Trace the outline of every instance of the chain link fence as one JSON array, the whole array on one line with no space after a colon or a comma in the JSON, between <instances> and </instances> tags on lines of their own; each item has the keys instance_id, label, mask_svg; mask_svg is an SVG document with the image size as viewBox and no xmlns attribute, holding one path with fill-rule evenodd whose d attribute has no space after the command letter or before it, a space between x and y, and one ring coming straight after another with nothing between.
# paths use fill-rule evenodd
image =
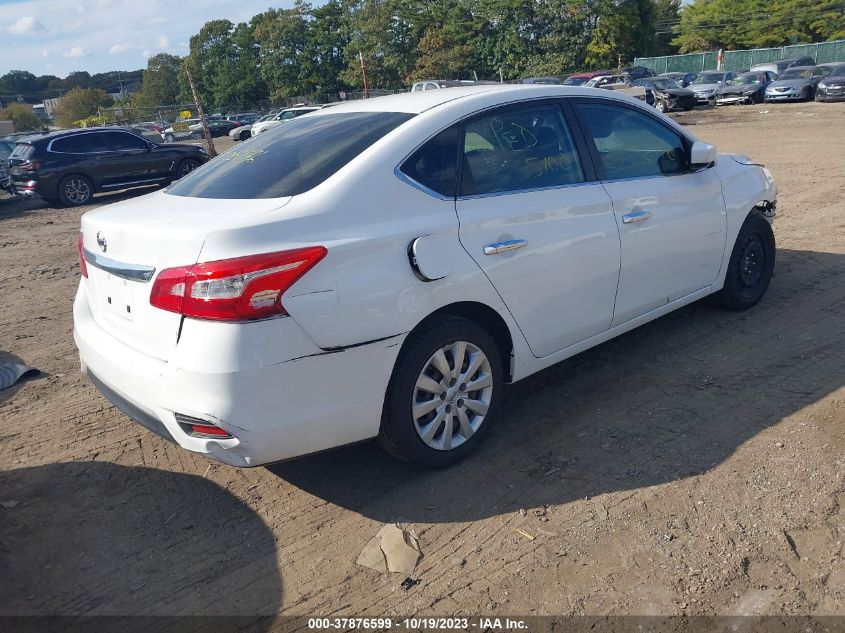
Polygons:
<instances>
[{"instance_id":1,"label":"chain link fence","mask_svg":"<svg viewBox=\"0 0 845 633\"><path fill-rule=\"evenodd\" d=\"M810 56L816 63L845 62L845 39L814 44L801 44L782 47L731 51L724 51L722 66L724 70L734 70L747 69L756 64L797 57ZM717 52L704 52L691 54L657 57L641 57L635 58L634 64L649 68L658 74L669 72L695 72L717 69Z\"/></svg>"}]
</instances>

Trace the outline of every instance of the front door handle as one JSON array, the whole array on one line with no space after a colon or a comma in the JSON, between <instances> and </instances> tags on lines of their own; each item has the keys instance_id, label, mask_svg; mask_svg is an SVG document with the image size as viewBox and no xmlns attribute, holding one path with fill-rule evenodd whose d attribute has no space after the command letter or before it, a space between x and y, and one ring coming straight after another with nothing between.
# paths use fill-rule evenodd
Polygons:
<instances>
[{"instance_id":1,"label":"front door handle","mask_svg":"<svg viewBox=\"0 0 845 633\"><path fill-rule=\"evenodd\" d=\"M649 219L652 217L652 213L648 211L635 211L622 217L623 223L628 224L644 221Z\"/></svg>"},{"instance_id":2,"label":"front door handle","mask_svg":"<svg viewBox=\"0 0 845 633\"><path fill-rule=\"evenodd\" d=\"M484 246L484 255L493 255L522 248L527 246L527 241L523 239L514 239L505 241L488 244Z\"/></svg>"}]
</instances>

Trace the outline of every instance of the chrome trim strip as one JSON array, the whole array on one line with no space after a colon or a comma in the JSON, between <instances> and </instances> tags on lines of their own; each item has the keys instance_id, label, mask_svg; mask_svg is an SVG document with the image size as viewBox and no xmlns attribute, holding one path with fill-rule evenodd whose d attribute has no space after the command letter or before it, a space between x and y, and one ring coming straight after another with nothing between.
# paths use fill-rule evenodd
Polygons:
<instances>
[{"instance_id":1,"label":"chrome trim strip","mask_svg":"<svg viewBox=\"0 0 845 633\"><path fill-rule=\"evenodd\" d=\"M401 171L400 166L396 166L394 169L394 175L400 180L420 191L439 200L446 201L453 201L455 198L451 196L445 196L425 186L411 178Z\"/></svg>"},{"instance_id":2,"label":"chrome trim strip","mask_svg":"<svg viewBox=\"0 0 845 633\"><path fill-rule=\"evenodd\" d=\"M138 184L154 184L158 182L164 180L168 179L165 177L159 177L155 178L128 182L103 185L99 188L103 189L125 187Z\"/></svg>"},{"instance_id":3,"label":"chrome trim strip","mask_svg":"<svg viewBox=\"0 0 845 633\"><path fill-rule=\"evenodd\" d=\"M527 240L521 239L514 239L485 245L483 251L485 255L493 255L505 252L516 250L527 246Z\"/></svg>"},{"instance_id":4,"label":"chrome trim strip","mask_svg":"<svg viewBox=\"0 0 845 633\"><path fill-rule=\"evenodd\" d=\"M97 254L92 252L87 249L83 249L85 261L89 264L117 277L133 281L149 282L154 274L156 269L150 266L120 262Z\"/></svg>"}]
</instances>

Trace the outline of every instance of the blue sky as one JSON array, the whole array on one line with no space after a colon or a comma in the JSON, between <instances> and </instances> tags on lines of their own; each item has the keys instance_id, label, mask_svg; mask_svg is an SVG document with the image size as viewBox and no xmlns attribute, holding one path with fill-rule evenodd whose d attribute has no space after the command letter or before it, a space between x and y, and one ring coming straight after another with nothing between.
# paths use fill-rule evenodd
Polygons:
<instances>
[{"instance_id":1,"label":"blue sky","mask_svg":"<svg viewBox=\"0 0 845 633\"><path fill-rule=\"evenodd\" d=\"M37 75L50 74L62 77L75 70L85 70L92 73L113 70L132 70L146 67L146 58L159 52L185 55L188 49L188 40L209 19L226 18L233 22L246 21L252 16L269 8L286 8L294 4L292 0L0 0L0 75L14 69L27 70Z\"/></svg>"}]
</instances>

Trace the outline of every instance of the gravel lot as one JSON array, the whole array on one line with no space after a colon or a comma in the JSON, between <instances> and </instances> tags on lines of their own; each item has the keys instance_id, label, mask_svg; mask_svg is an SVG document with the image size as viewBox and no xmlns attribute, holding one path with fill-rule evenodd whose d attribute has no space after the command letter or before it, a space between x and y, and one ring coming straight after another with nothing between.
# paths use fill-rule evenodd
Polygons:
<instances>
[{"instance_id":1,"label":"gravel lot","mask_svg":"<svg viewBox=\"0 0 845 633\"><path fill-rule=\"evenodd\" d=\"M42 369L43 375L0 394L0 614L333 614L378 616L392 614L845 614L845 230L845 104L810 103L700 110L676 115L700 137L727 151L747 154L769 166L781 190L776 232L779 254L771 289L760 305L746 313L727 313L701 301L508 388L505 415L478 454L456 468L424 473L392 461L369 443L264 468L237 470L192 455L143 430L109 405L80 373L72 337L71 304L79 276L75 244L81 210L53 209L40 202L0 198L0 349ZM386 521L404 521L418 533L424 556L414 574L420 584L404 591L400 575L381 575L354 564L362 548ZM142 193L100 195L91 208Z\"/></svg>"}]
</instances>

